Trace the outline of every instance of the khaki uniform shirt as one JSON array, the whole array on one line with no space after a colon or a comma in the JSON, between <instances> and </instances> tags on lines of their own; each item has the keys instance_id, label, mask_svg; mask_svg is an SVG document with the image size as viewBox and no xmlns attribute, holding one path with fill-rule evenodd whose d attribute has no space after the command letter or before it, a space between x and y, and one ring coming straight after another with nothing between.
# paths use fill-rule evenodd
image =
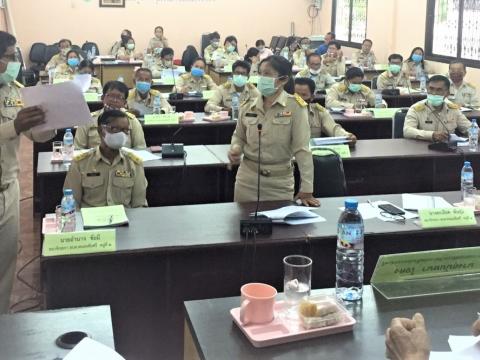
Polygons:
<instances>
[{"instance_id":1,"label":"khaki uniform shirt","mask_svg":"<svg viewBox=\"0 0 480 360\"><path fill-rule=\"evenodd\" d=\"M407 74L402 71L396 75L394 75L388 70L379 75L377 79L377 88L381 90L386 89L390 89L400 87L404 87L411 88L410 80Z\"/></svg>"},{"instance_id":2,"label":"khaki uniform shirt","mask_svg":"<svg viewBox=\"0 0 480 360\"><path fill-rule=\"evenodd\" d=\"M216 50L221 49L224 51L222 46L219 45L217 48L214 48L210 43L204 50L204 58L207 64L211 64L212 62L212 58L213 54Z\"/></svg>"},{"instance_id":3,"label":"khaki uniform shirt","mask_svg":"<svg viewBox=\"0 0 480 360\"><path fill-rule=\"evenodd\" d=\"M307 105L298 95L290 95L284 91L277 98L272 107L265 112L262 96L243 104L240 110L240 115L232 138L231 145L239 145L244 156L244 160L257 163L258 149L258 135L257 124L262 124L262 130L261 173L268 171L278 165L289 164L295 156L301 176L300 192L313 193L313 159L309 148L310 130L308 122ZM252 183L256 183L256 179L252 179Z\"/></svg>"},{"instance_id":4,"label":"khaki uniform shirt","mask_svg":"<svg viewBox=\"0 0 480 360\"><path fill-rule=\"evenodd\" d=\"M342 128L343 127L335 122L331 115L324 107L317 103L313 104L309 104L309 121L311 133L311 138L317 138L323 135L328 137L337 136L347 136L351 134Z\"/></svg>"},{"instance_id":5,"label":"khaki uniform shirt","mask_svg":"<svg viewBox=\"0 0 480 360\"><path fill-rule=\"evenodd\" d=\"M345 75L345 60L343 55L341 59L336 58L333 62L325 63L323 61L326 57L326 53L325 55L322 55L322 65L325 69L331 76L336 77Z\"/></svg>"},{"instance_id":6,"label":"khaki uniform shirt","mask_svg":"<svg viewBox=\"0 0 480 360\"><path fill-rule=\"evenodd\" d=\"M205 107L205 112L210 112L219 111L223 108L231 108L232 102L232 97L236 90L235 86L230 82L226 82L220 86L216 89L214 94L211 99L209 99ZM240 104L260 96L260 94L256 87L252 83L248 83L244 86L244 90L240 94Z\"/></svg>"},{"instance_id":7,"label":"khaki uniform shirt","mask_svg":"<svg viewBox=\"0 0 480 360\"><path fill-rule=\"evenodd\" d=\"M95 93L102 94L103 90L103 88L101 82L98 78L92 76L91 80L91 84L89 89L86 91L90 93Z\"/></svg>"},{"instance_id":8,"label":"khaki uniform shirt","mask_svg":"<svg viewBox=\"0 0 480 360\"><path fill-rule=\"evenodd\" d=\"M127 99L128 108L133 110L134 109L139 111L141 115L150 114L154 113L153 112L154 99L156 96L160 96L160 101L161 111L164 113L169 113L172 109L171 105L167 101L158 90L151 89L145 99L141 98L137 90L134 88L129 91L129 95Z\"/></svg>"},{"instance_id":9,"label":"khaki uniform shirt","mask_svg":"<svg viewBox=\"0 0 480 360\"><path fill-rule=\"evenodd\" d=\"M161 38L163 39L159 39L155 36L156 37L151 38L149 42L147 50L151 52L152 51L157 48L163 48L161 49L168 47L168 42L167 38L163 37Z\"/></svg>"},{"instance_id":10,"label":"khaki uniform shirt","mask_svg":"<svg viewBox=\"0 0 480 360\"><path fill-rule=\"evenodd\" d=\"M163 70L167 69L171 69L171 67L166 66L160 57L155 57L153 62L146 63L148 62L144 61L142 67L150 69L152 73L152 77L156 79L161 78L162 72Z\"/></svg>"},{"instance_id":11,"label":"khaki uniform shirt","mask_svg":"<svg viewBox=\"0 0 480 360\"><path fill-rule=\"evenodd\" d=\"M258 67L259 63L258 62L256 63L251 63L251 67L249 75L252 76L257 76L259 75L258 71Z\"/></svg>"},{"instance_id":12,"label":"khaki uniform shirt","mask_svg":"<svg viewBox=\"0 0 480 360\"><path fill-rule=\"evenodd\" d=\"M19 170L18 153L19 149L20 137L16 132L14 125L14 121L18 113L24 106L22 99L20 90L24 86L15 81L13 83L0 86L0 188L15 181L18 176ZM33 134L30 130L22 133L33 141L44 142L48 141L55 135L55 131L51 130Z\"/></svg>"},{"instance_id":13,"label":"khaki uniform shirt","mask_svg":"<svg viewBox=\"0 0 480 360\"><path fill-rule=\"evenodd\" d=\"M349 108L353 108L356 102L361 99L365 100L367 102L366 106L375 107L375 95L373 91L365 85L361 85L361 89L358 93L353 93L349 91L347 85L344 83L338 83L330 87L327 91L326 102L326 108L340 107Z\"/></svg>"},{"instance_id":14,"label":"khaki uniform shirt","mask_svg":"<svg viewBox=\"0 0 480 360\"><path fill-rule=\"evenodd\" d=\"M109 52L109 56L110 55L116 56L118 52L118 51L122 45L122 42L120 41L116 41L112 46Z\"/></svg>"},{"instance_id":15,"label":"khaki uniform shirt","mask_svg":"<svg viewBox=\"0 0 480 360\"><path fill-rule=\"evenodd\" d=\"M64 63L62 63L55 68L54 79L54 80L61 79L73 80L74 76L78 73L78 68L72 69L68 64Z\"/></svg>"},{"instance_id":16,"label":"khaki uniform shirt","mask_svg":"<svg viewBox=\"0 0 480 360\"><path fill-rule=\"evenodd\" d=\"M54 69L61 64L66 64L67 61L66 56L60 53L55 55L54 55L47 64L46 66L46 70Z\"/></svg>"},{"instance_id":17,"label":"khaki uniform shirt","mask_svg":"<svg viewBox=\"0 0 480 360\"><path fill-rule=\"evenodd\" d=\"M480 102L479 98L477 94L476 87L472 84L467 82L463 82L458 88L452 83L450 87L450 94L449 98L452 102L461 106L465 106L465 105L476 108L480 107Z\"/></svg>"},{"instance_id":18,"label":"khaki uniform shirt","mask_svg":"<svg viewBox=\"0 0 480 360\"><path fill-rule=\"evenodd\" d=\"M403 65L402 71L408 75L409 76L415 78L417 75L417 67L421 67L421 62L417 65L415 62L406 60ZM429 62L424 60L424 69L421 69L425 72L426 76L432 72L430 63Z\"/></svg>"},{"instance_id":19,"label":"khaki uniform shirt","mask_svg":"<svg viewBox=\"0 0 480 360\"><path fill-rule=\"evenodd\" d=\"M131 50L128 49L124 47L120 47L116 53L116 55L115 53L116 58L122 57L126 57L135 58L135 49Z\"/></svg>"},{"instance_id":20,"label":"khaki uniform shirt","mask_svg":"<svg viewBox=\"0 0 480 360\"><path fill-rule=\"evenodd\" d=\"M176 81L176 86L174 91L180 92L196 91L201 92L205 90L213 90L217 89L217 86L213 80L209 75L205 75L200 78L193 77L189 72L178 77ZM184 87L186 90L184 91Z\"/></svg>"},{"instance_id":21,"label":"khaki uniform shirt","mask_svg":"<svg viewBox=\"0 0 480 360\"><path fill-rule=\"evenodd\" d=\"M419 139L432 141L432 136L434 131L442 132L446 132L445 125L448 129L448 133L452 133L457 130L464 135L466 135L471 124L471 122L460 112L459 107L455 104L448 102L445 103L440 111L434 110L427 102L427 100L423 100L411 106L406 116L403 131L405 138ZM444 125L439 122L442 121Z\"/></svg>"},{"instance_id":22,"label":"khaki uniform shirt","mask_svg":"<svg viewBox=\"0 0 480 360\"><path fill-rule=\"evenodd\" d=\"M293 54L293 64L298 67L300 68L304 68L307 64L306 57L306 51L302 49L297 49Z\"/></svg>"},{"instance_id":23,"label":"khaki uniform shirt","mask_svg":"<svg viewBox=\"0 0 480 360\"><path fill-rule=\"evenodd\" d=\"M235 51L231 52L227 52L225 48L223 47L218 47L212 54L211 59L214 65L217 60L221 61L221 64L224 65L235 62L236 61L241 59L240 55Z\"/></svg>"},{"instance_id":24,"label":"khaki uniform shirt","mask_svg":"<svg viewBox=\"0 0 480 360\"><path fill-rule=\"evenodd\" d=\"M353 66L360 67L364 67L373 66L376 62L376 57L373 51L370 51L370 52L366 54L361 51L363 50L359 50L353 54L352 65Z\"/></svg>"},{"instance_id":25,"label":"khaki uniform shirt","mask_svg":"<svg viewBox=\"0 0 480 360\"><path fill-rule=\"evenodd\" d=\"M103 156L98 146L97 147L75 157L65 179L64 188L72 189L74 197L79 207L92 207L116 205L123 205L129 208L146 206L146 194L147 182L144 174L144 170L142 160L135 155L124 150L120 150L118 154L111 163L108 159Z\"/></svg>"},{"instance_id":26,"label":"khaki uniform shirt","mask_svg":"<svg viewBox=\"0 0 480 360\"><path fill-rule=\"evenodd\" d=\"M331 85L336 83L335 81L329 73L323 67L320 73L316 75L311 74L309 68L307 68L302 70L294 77L299 78L308 78L312 79L315 83L315 91L325 90L326 89L330 87Z\"/></svg>"},{"instance_id":27,"label":"khaki uniform shirt","mask_svg":"<svg viewBox=\"0 0 480 360\"><path fill-rule=\"evenodd\" d=\"M76 130L74 141L74 149L89 149L100 145L100 137L98 133L98 117L105 111L102 109L92 113L92 123L87 125L80 126ZM138 119L132 114L125 111L130 124L130 133L125 147L136 149L146 149L146 144L142 127Z\"/></svg>"}]
</instances>

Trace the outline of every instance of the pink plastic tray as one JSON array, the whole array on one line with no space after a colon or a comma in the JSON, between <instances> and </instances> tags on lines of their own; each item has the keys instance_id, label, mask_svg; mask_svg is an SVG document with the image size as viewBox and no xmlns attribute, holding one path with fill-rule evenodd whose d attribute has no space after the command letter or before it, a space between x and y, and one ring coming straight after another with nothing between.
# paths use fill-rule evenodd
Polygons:
<instances>
[{"instance_id":1,"label":"pink plastic tray","mask_svg":"<svg viewBox=\"0 0 480 360\"><path fill-rule=\"evenodd\" d=\"M361 113L350 113L352 114L347 113L343 113L344 116L350 118L372 118L372 114L369 112L365 112Z\"/></svg>"},{"instance_id":2,"label":"pink plastic tray","mask_svg":"<svg viewBox=\"0 0 480 360\"><path fill-rule=\"evenodd\" d=\"M342 309L342 320L338 323L332 326L311 329L309 330L304 329L299 321L287 320L282 319L278 314L284 310L284 301L278 301L275 305L275 319L271 322L267 324L255 325L242 325L240 321L240 308L235 308L230 310L233 320L250 341L254 347L265 347L285 343L308 339L323 336L352 331L354 325L356 321L350 314Z\"/></svg>"}]
</instances>

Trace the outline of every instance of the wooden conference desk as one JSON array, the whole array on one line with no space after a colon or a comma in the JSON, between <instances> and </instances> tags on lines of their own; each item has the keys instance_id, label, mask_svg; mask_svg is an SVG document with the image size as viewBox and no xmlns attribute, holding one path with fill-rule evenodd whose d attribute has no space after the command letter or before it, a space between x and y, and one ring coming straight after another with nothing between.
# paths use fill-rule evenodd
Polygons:
<instances>
[{"instance_id":1,"label":"wooden conference desk","mask_svg":"<svg viewBox=\"0 0 480 360\"><path fill-rule=\"evenodd\" d=\"M93 339L115 350L112 326L111 315L109 306L84 307L83 308L65 309L54 311L27 312L10 315L0 315L0 340L1 358L11 360L56 359L63 358L70 350L62 349L55 344L55 340L64 333L74 331L84 331Z\"/></svg>"},{"instance_id":2,"label":"wooden conference desk","mask_svg":"<svg viewBox=\"0 0 480 360\"><path fill-rule=\"evenodd\" d=\"M134 72L136 67L140 67L142 65L142 61L135 61L131 62L127 61L113 60L115 61L103 61L95 64L95 72L96 76L100 79L103 85L109 81L116 80L120 77L123 77L123 82L131 89L134 85Z\"/></svg>"},{"instance_id":3,"label":"wooden conference desk","mask_svg":"<svg viewBox=\"0 0 480 360\"><path fill-rule=\"evenodd\" d=\"M239 233L239 222L255 209L254 203L242 204L230 203L135 209L127 209L130 226L117 228L117 251L112 253L41 258L42 273L48 309L110 303L117 349L128 359L181 359L183 346L183 301L231 296L239 296L240 285L252 281L266 282L281 290L283 286L283 257L292 254L305 254L313 259L312 288L333 287L335 279L335 257L337 222L345 198L323 198L321 207L317 211L327 222L297 226L275 225L271 236L245 240ZM392 253L475 246L479 245L480 226L423 230L410 220L403 224L370 219L365 221L365 282L369 281L379 255ZM386 200L401 206L401 195L358 197L360 202ZM288 203L260 203L260 209L265 211ZM438 194L453 202L458 200L459 192Z\"/></svg>"},{"instance_id":4,"label":"wooden conference desk","mask_svg":"<svg viewBox=\"0 0 480 360\"><path fill-rule=\"evenodd\" d=\"M382 95L383 100L387 102L389 108L394 108L409 107L419 101L426 99L426 94L416 93L400 95ZM317 94L314 98L314 102L320 103L321 105L325 107L326 94Z\"/></svg>"},{"instance_id":5,"label":"wooden conference desk","mask_svg":"<svg viewBox=\"0 0 480 360\"><path fill-rule=\"evenodd\" d=\"M385 359L385 332L394 317L410 317L416 312L421 312L425 317L433 351L450 351L447 340L450 335L471 335L471 325L476 318L480 292L443 295L388 301L370 287L366 285L362 302L349 305L357 321L352 332L334 335L263 348L254 348L238 327L233 322L229 310L240 305L240 297L185 302L185 322L186 346L193 338L194 352L189 354L185 352L185 360L201 359L206 360L228 359L233 360L239 359L244 360L264 359L287 360L295 359L310 360L326 359L331 360L358 359ZM335 289L314 290L315 294L334 295Z\"/></svg>"}]
</instances>

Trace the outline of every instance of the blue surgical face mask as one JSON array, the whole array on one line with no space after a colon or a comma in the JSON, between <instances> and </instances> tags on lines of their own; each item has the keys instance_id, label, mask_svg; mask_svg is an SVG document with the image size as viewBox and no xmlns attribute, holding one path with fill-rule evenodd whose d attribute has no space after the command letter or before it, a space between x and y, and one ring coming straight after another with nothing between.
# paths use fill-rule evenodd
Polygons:
<instances>
[{"instance_id":1,"label":"blue surgical face mask","mask_svg":"<svg viewBox=\"0 0 480 360\"><path fill-rule=\"evenodd\" d=\"M204 75L204 70L199 68L193 67L192 67L191 71L191 75L195 77L203 77Z\"/></svg>"},{"instance_id":2,"label":"blue surgical face mask","mask_svg":"<svg viewBox=\"0 0 480 360\"><path fill-rule=\"evenodd\" d=\"M150 91L151 85L151 83L149 82L137 81L135 85L136 85L136 87L137 91L143 94L144 94Z\"/></svg>"},{"instance_id":3,"label":"blue surgical face mask","mask_svg":"<svg viewBox=\"0 0 480 360\"><path fill-rule=\"evenodd\" d=\"M77 67L79 64L79 59L77 58L71 58L67 59L67 63L70 67L74 68L72 67Z\"/></svg>"},{"instance_id":4,"label":"blue surgical face mask","mask_svg":"<svg viewBox=\"0 0 480 360\"><path fill-rule=\"evenodd\" d=\"M360 91L361 89L361 84L349 84L348 87L349 91L353 92L351 93L356 93Z\"/></svg>"},{"instance_id":5,"label":"blue surgical face mask","mask_svg":"<svg viewBox=\"0 0 480 360\"><path fill-rule=\"evenodd\" d=\"M260 93L264 96L268 97L274 95L278 89L278 88L275 87L275 80L276 78L264 76L259 76L257 87Z\"/></svg>"},{"instance_id":6,"label":"blue surgical face mask","mask_svg":"<svg viewBox=\"0 0 480 360\"><path fill-rule=\"evenodd\" d=\"M233 77L233 81L234 85L238 87L242 87L246 84L248 79L247 76L243 75L235 75L234 73Z\"/></svg>"},{"instance_id":7,"label":"blue surgical face mask","mask_svg":"<svg viewBox=\"0 0 480 360\"><path fill-rule=\"evenodd\" d=\"M417 54L413 54L412 56L412 60L416 63L418 63L422 61L423 57L422 55Z\"/></svg>"},{"instance_id":8,"label":"blue surgical face mask","mask_svg":"<svg viewBox=\"0 0 480 360\"><path fill-rule=\"evenodd\" d=\"M440 106L443 104L444 100L444 96L440 95L427 94L427 100L430 105L436 107Z\"/></svg>"},{"instance_id":9,"label":"blue surgical face mask","mask_svg":"<svg viewBox=\"0 0 480 360\"><path fill-rule=\"evenodd\" d=\"M0 85L6 84L10 83L16 79L20 70L21 66L21 62L15 62L9 61L5 72L0 74Z\"/></svg>"}]
</instances>

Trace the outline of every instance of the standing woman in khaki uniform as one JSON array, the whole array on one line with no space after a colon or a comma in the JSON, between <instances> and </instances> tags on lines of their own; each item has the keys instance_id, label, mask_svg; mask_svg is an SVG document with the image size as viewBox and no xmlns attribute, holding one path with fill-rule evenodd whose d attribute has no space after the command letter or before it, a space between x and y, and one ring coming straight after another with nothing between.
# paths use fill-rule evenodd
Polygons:
<instances>
[{"instance_id":1,"label":"standing woman in khaki uniform","mask_svg":"<svg viewBox=\"0 0 480 360\"><path fill-rule=\"evenodd\" d=\"M30 129L45 122L45 115L43 110L37 106L29 107L23 107L20 89L23 86L15 81L21 66L19 60L15 54L16 38L6 32L0 31L0 174L0 314L8 312L9 306L9 301L14 279L17 253L17 246L19 234L19 190L18 177L19 169L18 156L20 137L22 133L33 141L46 141L54 137L55 131L43 132L32 134Z\"/></svg>"},{"instance_id":2,"label":"standing woman in khaki uniform","mask_svg":"<svg viewBox=\"0 0 480 360\"><path fill-rule=\"evenodd\" d=\"M284 58L279 56L271 56L260 62L258 89L262 96L249 101L242 105L236 129L232 137L231 146L228 155L231 164L240 164L236 178L234 200L238 202L257 201L257 183L259 136L261 136L262 143L260 167L261 180L260 197L261 201L276 200L294 200L294 181L292 159L296 159L301 177L300 190L296 197L305 205L319 206L319 201L313 197L313 160L309 148L310 132L307 111L307 104L297 95L291 95L284 89L285 87L293 94L292 64ZM262 132L258 131L258 124L262 124Z\"/></svg>"}]
</instances>

